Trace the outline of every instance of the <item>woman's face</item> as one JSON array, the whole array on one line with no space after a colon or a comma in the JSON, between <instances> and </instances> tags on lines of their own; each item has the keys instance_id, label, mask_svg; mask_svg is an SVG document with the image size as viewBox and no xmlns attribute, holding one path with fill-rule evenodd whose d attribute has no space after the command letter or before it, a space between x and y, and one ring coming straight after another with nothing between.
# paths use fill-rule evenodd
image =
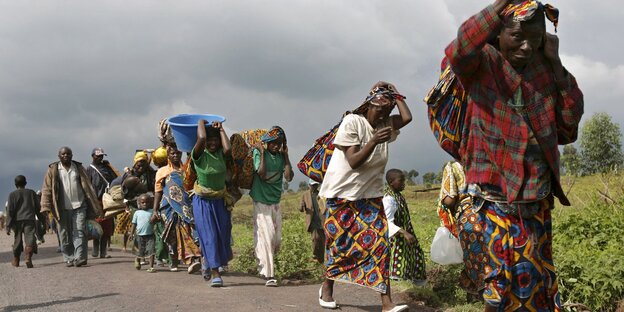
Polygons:
<instances>
[{"instance_id":1,"label":"woman's face","mask_svg":"<svg viewBox=\"0 0 624 312\"><path fill-rule=\"evenodd\" d=\"M282 147L283 143L283 141L282 139L278 139L267 143L267 148L270 153L275 154L279 152Z\"/></svg>"},{"instance_id":2,"label":"woman's face","mask_svg":"<svg viewBox=\"0 0 624 312\"><path fill-rule=\"evenodd\" d=\"M145 160L141 160L137 162L136 162L133 167L134 172L138 175L141 175L146 172L149 165L147 161Z\"/></svg>"},{"instance_id":3,"label":"woman's face","mask_svg":"<svg viewBox=\"0 0 624 312\"><path fill-rule=\"evenodd\" d=\"M173 163L175 164L179 164L181 162L182 152L180 151L175 147L169 147L167 150L168 160Z\"/></svg>"},{"instance_id":4,"label":"woman's face","mask_svg":"<svg viewBox=\"0 0 624 312\"><path fill-rule=\"evenodd\" d=\"M221 146L221 142L219 137L208 137L206 140L206 148L208 151L213 153L217 151Z\"/></svg>"},{"instance_id":5,"label":"woman's face","mask_svg":"<svg viewBox=\"0 0 624 312\"><path fill-rule=\"evenodd\" d=\"M372 124L377 124L382 121L383 121L389 117L395 105L393 100L388 97L384 95L380 95L371 100L368 107L367 118Z\"/></svg>"}]
</instances>

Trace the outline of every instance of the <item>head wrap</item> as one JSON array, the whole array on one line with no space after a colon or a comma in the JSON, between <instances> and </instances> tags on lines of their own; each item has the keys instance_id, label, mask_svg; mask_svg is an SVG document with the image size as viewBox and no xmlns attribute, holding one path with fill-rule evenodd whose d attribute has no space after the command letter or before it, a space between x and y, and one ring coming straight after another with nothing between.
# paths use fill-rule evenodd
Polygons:
<instances>
[{"instance_id":1,"label":"head wrap","mask_svg":"<svg viewBox=\"0 0 624 312\"><path fill-rule=\"evenodd\" d=\"M153 162L157 167L161 167L167 165L168 161L168 157L166 148L162 146L159 146L152 154L152 158Z\"/></svg>"},{"instance_id":2,"label":"head wrap","mask_svg":"<svg viewBox=\"0 0 624 312\"><path fill-rule=\"evenodd\" d=\"M146 151L138 151L134 156L133 165L142 160L144 160L149 163L149 157Z\"/></svg>"},{"instance_id":3,"label":"head wrap","mask_svg":"<svg viewBox=\"0 0 624 312\"><path fill-rule=\"evenodd\" d=\"M533 0L529 0L510 4L502 11L501 15L505 17L512 16L514 21L522 22L527 21L533 18L540 7L544 11L546 18L553 23L555 28L555 33L557 29L559 13L558 9L549 4L545 4L545 5L538 1Z\"/></svg>"},{"instance_id":4,"label":"head wrap","mask_svg":"<svg viewBox=\"0 0 624 312\"><path fill-rule=\"evenodd\" d=\"M271 129L261 136L262 143L266 143L274 141L280 139L280 138L285 140L285 133L283 129L281 127L277 126L273 126Z\"/></svg>"},{"instance_id":5,"label":"head wrap","mask_svg":"<svg viewBox=\"0 0 624 312\"><path fill-rule=\"evenodd\" d=\"M398 99L404 100L406 97L400 94L395 92L384 86L378 86L376 85L370 90L368 95L360 106L351 113L360 114L365 112L367 108L369 103L376 98L380 96L386 96L390 98L394 103Z\"/></svg>"}]
</instances>

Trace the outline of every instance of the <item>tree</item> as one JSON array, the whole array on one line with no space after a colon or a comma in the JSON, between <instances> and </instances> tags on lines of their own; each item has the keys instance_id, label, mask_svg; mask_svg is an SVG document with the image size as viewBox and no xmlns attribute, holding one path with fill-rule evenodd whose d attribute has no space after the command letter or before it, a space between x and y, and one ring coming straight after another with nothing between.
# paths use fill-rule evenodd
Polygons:
<instances>
[{"instance_id":1,"label":"tree","mask_svg":"<svg viewBox=\"0 0 624 312\"><path fill-rule=\"evenodd\" d=\"M580 139L581 157L583 173L585 174L606 173L612 170L617 170L624 162L624 155L622 152L621 135L622 136L619 125L613 122L610 116L605 113L596 113L588 120L587 120L582 128Z\"/></svg>"},{"instance_id":2,"label":"tree","mask_svg":"<svg viewBox=\"0 0 624 312\"><path fill-rule=\"evenodd\" d=\"M299 192L308 190L309 188L309 184L305 181L301 181L299 184L298 192L299 190Z\"/></svg>"},{"instance_id":3,"label":"tree","mask_svg":"<svg viewBox=\"0 0 624 312\"><path fill-rule=\"evenodd\" d=\"M412 185L416 184L416 179L419 175L419 172L414 169L413 169L411 170L410 170L406 176L407 176L409 182L411 182L411 186Z\"/></svg>"},{"instance_id":4,"label":"tree","mask_svg":"<svg viewBox=\"0 0 624 312\"><path fill-rule=\"evenodd\" d=\"M561 158L561 166L563 170L564 174L569 175L575 176L580 173L581 165L580 155L578 154L577 150L573 145L569 144L569 145L564 146L563 151Z\"/></svg>"},{"instance_id":5,"label":"tree","mask_svg":"<svg viewBox=\"0 0 624 312\"><path fill-rule=\"evenodd\" d=\"M425 185L429 186L435 183L436 179L436 174L433 172L427 172L422 176L423 182Z\"/></svg>"}]
</instances>

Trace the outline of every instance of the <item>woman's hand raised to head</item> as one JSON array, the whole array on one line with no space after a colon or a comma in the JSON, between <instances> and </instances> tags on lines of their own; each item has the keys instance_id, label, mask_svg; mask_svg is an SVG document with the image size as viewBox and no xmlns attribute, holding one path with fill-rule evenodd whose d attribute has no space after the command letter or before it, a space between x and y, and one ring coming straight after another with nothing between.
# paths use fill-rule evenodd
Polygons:
<instances>
[{"instance_id":1,"label":"woman's hand raised to head","mask_svg":"<svg viewBox=\"0 0 624 312\"><path fill-rule=\"evenodd\" d=\"M216 129L220 130L223 129L222 124L222 123L218 121L213 121L215 122L212 122L211 126Z\"/></svg>"}]
</instances>

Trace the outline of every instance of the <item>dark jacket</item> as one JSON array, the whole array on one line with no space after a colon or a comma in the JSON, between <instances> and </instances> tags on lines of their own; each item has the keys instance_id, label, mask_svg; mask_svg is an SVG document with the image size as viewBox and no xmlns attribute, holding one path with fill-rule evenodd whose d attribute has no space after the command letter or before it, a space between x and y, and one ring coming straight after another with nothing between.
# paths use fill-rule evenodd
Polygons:
<instances>
[{"instance_id":1,"label":"dark jacket","mask_svg":"<svg viewBox=\"0 0 624 312\"><path fill-rule=\"evenodd\" d=\"M6 212L7 212L6 221L7 227L11 228L16 221L35 221L37 216L40 212L40 204L36 192L30 189L18 189L9 194Z\"/></svg>"},{"instance_id":2,"label":"dark jacket","mask_svg":"<svg viewBox=\"0 0 624 312\"><path fill-rule=\"evenodd\" d=\"M64 209L62 201L63 197L61 196L62 188L61 181L59 177L58 166L59 162L55 162L50 164L47 172L44 178L42 189L41 204L41 212L52 212L54 218L58 221L60 214L60 210ZM72 161L79 173L80 183L88 207L87 210L87 219L94 219L97 217L103 216L103 211L93 188L91 184L90 179L81 163L74 161Z\"/></svg>"},{"instance_id":3,"label":"dark jacket","mask_svg":"<svg viewBox=\"0 0 624 312\"><path fill-rule=\"evenodd\" d=\"M100 201L108 186L109 187L113 180L119 176L119 173L111 165L108 161L103 161L101 165L90 164L86 169L87 174L95 191L97 197Z\"/></svg>"}]
</instances>

